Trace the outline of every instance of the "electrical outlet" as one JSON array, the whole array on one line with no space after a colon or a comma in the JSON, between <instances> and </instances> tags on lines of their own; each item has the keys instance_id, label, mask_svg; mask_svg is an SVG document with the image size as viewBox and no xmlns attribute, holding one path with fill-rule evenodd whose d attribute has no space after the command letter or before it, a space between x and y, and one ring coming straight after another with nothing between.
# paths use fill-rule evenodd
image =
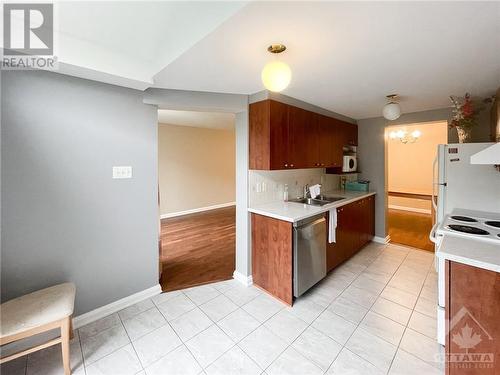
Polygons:
<instances>
[{"instance_id":1,"label":"electrical outlet","mask_svg":"<svg viewBox=\"0 0 500 375\"><path fill-rule=\"evenodd\" d=\"M112 178L115 179L128 179L132 178L132 167L130 166L113 166L112 173Z\"/></svg>"}]
</instances>

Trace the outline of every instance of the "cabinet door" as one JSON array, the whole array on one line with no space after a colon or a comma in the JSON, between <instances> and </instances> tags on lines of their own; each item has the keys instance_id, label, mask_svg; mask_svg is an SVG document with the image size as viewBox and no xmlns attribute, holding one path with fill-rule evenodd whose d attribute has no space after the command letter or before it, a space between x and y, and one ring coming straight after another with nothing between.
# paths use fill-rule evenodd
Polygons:
<instances>
[{"instance_id":1,"label":"cabinet door","mask_svg":"<svg viewBox=\"0 0 500 375\"><path fill-rule=\"evenodd\" d=\"M340 143L341 141L342 146L353 145L357 145L358 141L357 130L357 125L348 123L340 120L336 120L336 126L338 133L338 138Z\"/></svg>"},{"instance_id":2,"label":"cabinet door","mask_svg":"<svg viewBox=\"0 0 500 375\"><path fill-rule=\"evenodd\" d=\"M329 118L325 116L321 115L317 115L317 128L316 135L317 133L318 154L317 167L329 167L331 158L332 148L331 144L332 140L331 134L329 131Z\"/></svg>"},{"instance_id":3,"label":"cabinet door","mask_svg":"<svg viewBox=\"0 0 500 375\"><path fill-rule=\"evenodd\" d=\"M445 350L448 358L462 358L463 362L446 362L446 373L452 375L464 374L471 375L475 374L488 375L499 374L500 348L500 326L499 322L500 310L500 273L487 270L455 262L447 261L446 268L446 291L445 312L449 332L446 337ZM485 361L487 355L490 362ZM487 364L493 365L490 367L484 366Z\"/></svg>"},{"instance_id":4,"label":"cabinet door","mask_svg":"<svg viewBox=\"0 0 500 375\"><path fill-rule=\"evenodd\" d=\"M328 243L328 237L327 240L327 269L330 271L351 257L351 245L350 231L349 227L351 218L349 217L349 213L345 210L345 206L342 207L337 208L337 218L336 239L336 243Z\"/></svg>"},{"instance_id":5,"label":"cabinet door","mask_svg":"<svg viewBox=\"0 0 500 375\"><path fill-rule=\"evenodd\" d=\"M327 270L330 271L347 259L346 257L345 244L345 232L343 229L345 225L344 220L342 216L342 208L337 208L337 217L336 240L334 243L329 243L328 230L326 239L327 245ZM327 214L327 229L328 227L330 218Z\"/></svg>"},{"instance_id":6,"label":"cabinet door","mask_svg":"<svg viewBox=\"0 0 500 375\"><path fill-rule=\"evenodd\" d=\"M353 203L355 206L355 219L356 217L355 226L355 240L353 251L353 255L363 246L364 242L364 228L365 224L364 207L364 198Z\"/></svg>"},{"instance_id":7,"label":"cabinet door","mask_svg":"<svg viewBox=\"0 0 500 375\"><path fill-rule=\"evenodd\" d=\"M316 135L315 117L313 113L293 106L289 106L289 122L288 132L289 146L288 150L289 156L289 168L309 168L314 167L317 159L317 152Z\"/></svg>"},{"instance_id":8,"label":"cabinet door","mask_svg":"<svg viewBox=\"0 0 500 375\"><path fill-rule=\"evenodd\" d=\"M375 234L375 196L373 195L368 198L367 214L368 218L368 241L372 240Z\"/></svg>"},{"instance_id":9,"label":"cabinet door","mask_svg":"<svg viewBox=\"0 0 500 375\"><path fill-rule=\"evenodd\" d=\"M357 146L358 144L358 129L357 125L353 124L347 124L347 132L348 138L347 136L347 141L349 145L353 145Z\"/></svg>"},{"instance_id":10,"label":"cabinet door","mask_svg":"<svg viewBox=\"0 0 500 375\"><path fill-rule=\"evenodd\" d=\"M284 169L289 167L290 162L288 157L289 151L288 110L288 105L271 100L270 105L270 169Z\"/></svg>"},{"instance_id":11,"label":"cabinet door","mask_svg":"<svg viewBox=\"0 0 500 375\"><path fill-rule=\"evenodd\" d=\"M292 282L293 274L293 268L292 255L293 251L292 238L292 223L256 214L251 214L252 226L252 270L253 282L277 298L290 305L293 303L293 286Z\"/></svg>"},{"instance_id":12,"label":"cabinet door","mask_svg":"<svg viewBox=\"0 0 500 375\"><path fill-rule=\"evenodd\" d=\"M343 144L342 139L340 135L340 129L336 125L336 119L332 118L328 118L329 126L328 130L330 135L331 149L330 163L331 167L342 167L343 159Z\"/></svg>"},{"instance_id":13,"label":"cabinet door","mask_svg":"<svg viewBox=\"0 0 500 375\"><path fill-rule=\"evenodd\" d=\"M342 207L343 211L344 221L344 228L346 240L345 241L345 249L347 258L353 254L356 243L356 208L354 203L349 204Z\"/></svg>"},{"instance_id":14,"label":"cabinet door","mask_svg":"<svg viewBox=\"0 0 500 375\"><path fill-rule=\"evenodd\" d=\"M270 108L269 101L263 101L250 104L249 109L249 169L266 170L270 169L270 159L269 128Z\"/></svg>"},{"instance_id":15,"label":"cabinet door","mask_svg":"<svg viewBox=\"0 0 500 375\"><path fill-rule=\"evenodd\" d=\"M342 146L338 139L336 126L335 125L335 119L323 115L319 115L317 136L319 141L318 147L319 153L319 167L340 167L342 162Z\"/></svg>"}]
</instances>

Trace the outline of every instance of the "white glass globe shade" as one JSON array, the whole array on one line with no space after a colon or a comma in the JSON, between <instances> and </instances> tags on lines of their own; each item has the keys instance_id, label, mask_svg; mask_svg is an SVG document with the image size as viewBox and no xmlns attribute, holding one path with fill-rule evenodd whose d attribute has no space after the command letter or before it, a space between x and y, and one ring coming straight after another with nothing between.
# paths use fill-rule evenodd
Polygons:
<instances>
[{"instance_id":1,"label":"white glass globe shade","mask_svg":"<svg viewBox=\"0 0 500 375\"><path fill-rule=\"evenodd\" d=\"M398 132L397 130L397 134L396 132L398 138L401 139L405 137L406 133L404 130L399 130Z\"/></svg>"},{"instance_id":2,"label":"white glass globe shade","mask_svg":"<svg viewBox=\"0 0 500 375\"><path fill-rule=\"evenodd\" d=\"M414 130L411 134L413 138L419 138L421 136L421 132L418 130Z\"/></svg>"},{"instance_id":3,"label":"white glass globe shade","mask_svg":"<svg viewBox=\"0 0 500 375\"><path fill-rule=\"evenodd\" d=\"M399 118L401 114L401 110L399 104L397 103L392 102L387 104L386 104L383 109L383 117L388 120L395 120Z\"/></svg>"},{"instance_id":4,"label":"white glass globe shade","mask_svg":"<svg viewBox=\"0 0 500 375\"><path fill-rule=\"evenodd\" d=\"M262 71L261 75L262 81L266 89L275 92L279 92L285 89L289 84L291 80L291 70L289 66L285 63L278 61L274 61L265 65Z\"/></svg>"}]
</instances>

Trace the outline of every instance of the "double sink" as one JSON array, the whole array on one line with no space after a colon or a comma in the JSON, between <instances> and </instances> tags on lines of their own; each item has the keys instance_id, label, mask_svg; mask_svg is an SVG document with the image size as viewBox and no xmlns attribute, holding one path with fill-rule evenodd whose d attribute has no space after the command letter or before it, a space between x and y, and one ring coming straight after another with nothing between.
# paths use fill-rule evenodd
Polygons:
<instances>
[{"instance_id":1,"label":"double sink","mask_svg":"<svg viewBox=\"0 0 500 375\"><path fill-rule=\"evenodd\" d=\"M318 197L314 198L300 198L289 200L289 202L304 204L305 204L313 206L321 206L345 199L345 197L341 197L320 195Z\"/></svg>"}]
</instances>

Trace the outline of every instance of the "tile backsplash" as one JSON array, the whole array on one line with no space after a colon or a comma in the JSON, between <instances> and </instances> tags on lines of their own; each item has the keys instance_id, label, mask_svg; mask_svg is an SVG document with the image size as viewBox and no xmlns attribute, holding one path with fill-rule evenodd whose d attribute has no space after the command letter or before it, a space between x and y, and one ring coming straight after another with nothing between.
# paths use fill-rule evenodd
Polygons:
<instances>
[{"instance_id":1,"label":"tile backsplash","mask_svg":"<svg viewBox=\"0 0 500 375\"><path fill-rule=\"evenodd\" d=\"M307 169L285 170L271 171L249 170L249 204L250 206L268 203L283 200L285 183L288 185L288 191L289 199L303 196L303 187L307 184L311 185L318 184L322 185L321 192L326 192L340 189L340 175L325 174L325 169ZM357 174L346 175L349 181L357 179Z\"/></svg>"}]
</instances>

